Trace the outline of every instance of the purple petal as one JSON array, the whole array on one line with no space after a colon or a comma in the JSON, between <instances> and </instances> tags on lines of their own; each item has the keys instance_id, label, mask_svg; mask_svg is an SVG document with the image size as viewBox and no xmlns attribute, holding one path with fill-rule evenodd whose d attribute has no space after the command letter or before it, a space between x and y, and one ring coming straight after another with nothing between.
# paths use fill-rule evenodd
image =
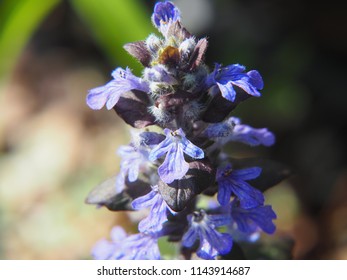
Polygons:
<instances>
[{"instance_id":1,"label":"purple petal","mask_svg":"<svg viewBox=\"0 0 347 280\"><path fill-rule=\"evenodd\" d=\"M232 166L229 162L225 167L221 168L218 168L216 174L216 178L219 183L219 181L223 182L224 181L226 177L225 172L230 173L230 175L232 170Z\"/></svg>"},{"instance_id":2,"label":"purple petal","mask_svg":"<svg viewBox=\"0 0 347 280\"><path fill-rule=\"evenodd\" d=\"M120 226L116 226L111 229L111 231L110 236L112 241L115 242L120 242L125 239L127 235L124 229Z\"/></svg>"},{"instance_id":3,"label":"purple petal","mask_svg":"<svg viewBox=\"0 0 347 280\"><path fill-rule=\"evenodd\" d=\"M187 232L183 235L182 240L182 245L186 247L190 247L194 245L195 242L199 235L198 230L199 232L199 228L191 227L190 227Z\"/></svg>"},{"instance_id":4,"label":"purple petal","mask_svg":"<svg viewBox=\"0 0 347 280\"><path fill-rule=\"evenodd\" d=\"M211 74L207 76L204 82L204 87L209 88L216 84L219 88L223 97L229 101L234 102L236 97L236 92L232 85L234 85L242 89L250 95L258 97L262 95L258 92L258 88L260 91L263 87L263 82L261 77L258 71L254 70L244 73L245 69L243 65L238 64L234 64L221 68L222 65L216 64L215 69Z\"/></svg>"},{"instance_id":5,"label":"purple petal","mask_svg":"<svg viewBox=\"0 0 347 280\"><path fill-rule=\"evenodd\" d=\"M151 211L149 215L139 223L138 228L140 232L149 232L153 233L161 231L163 227L163 223L167 221L167 206L164 200L162 199L160 194L157 194L156 198L151 208Z\"/></svg>"},{"instance_id":6,"label":"purple petal","mask_svg":"<svg viewBox=\"0 0 347 280\"><path fill-rule=\"evenodd\" d=\"M183 137L181 141L182 149L183 147L183 152L191 157L196 159L200 159L204 158L204 151L189 141L187 138Z\"/></svg>"},{"instance_id":7,"label":"purple petal","mask_svg":"<svg viewBox=\"0 0 347 280\"><path fill-rule=\"evenodd\" d=\"M231 189L228 184L226 180L221 180L218 185L219 185L217 197L218 202L222 205L224 206L228 204L230 200L231 194Z\"/></svg>"},{"instance_id":8,"label":"purple petal","mask_svg":"<svg viewBox=\"0 0 347 280\"><path fill-rule=\"evenodd\" d=\"M111 258L114 252L117 248L117 245L116 245L109 241L105 239L101 239L103 240L99 240L94 246L91 253L94 259L99 260L106 260Z\"/></svg>"},{"instance_id":9,"label":"purple petal","mask_svg":"<svg viewBox=\"0 0 347 280\"><path fill-rule=\"evenodd\" d=\"M210 242L208 240L204 239L200 241L200 245L199 248L196 253L197 253L197 256L203 259L209 260L213 260L218 254L218 250L214 248Z\"/></svg>"},{"instance_id":10,"label":"purple petal","mask_svg":"<svg viewBox=\"0 0 347 280\"><path fill-rule=\"evenodd\" d=\"M233 182L230 186L232 190L233 193L239 198L241 207L244 208L251 208L256 207L263 204L264 202L264 196L261 191L258 190L252 187L247 183L240 180L238 181L233 181Z\"/></svg>"},{"instance_id":11,"label":"purple petal","mask_svg":"<svg viewBox=\"0 0 347 280\"><path fill-rule=\"evenodd\" d=\"M104 86L100 87L90 90L87 96L87 103L89 107L95 110L101 109L105 104L108 110L112 109L116 105L120 98L122 94L132 90L136 89L140 91L148 92L149 88L148 84L141 79L133 75L129 69L124 70L121 68L117 68L112 72L113 80L108 83Z\"/></svg>"},{"instance_id":12,"label":"purple petal","mask_svg":"<svg viewBox=\"0 0 347 280\"><path fill-rule=\"evenodd\" d=\"M260 90L262 90L264 86L263 80L261 76L258 71L254 70L250 70L252 71L247 72L248 77L249 75L250 80L249 80L252 85L256 88Z\"/></svg>"},{"instance_id":13,"label":"purple petal","mask_svg":"<svg viewBox=\"0 0 347 280\"><path fill-rule=\"evenodd\" d=\"M273 145L275 141L275 137L273 133L269 131L268 130L267 128L255 129L251 127L245 125L244 124L244 128L242 128L243 125L241 125L235 129L236 136L235 138L239 141L254 146L259 145L261 144L265 146L269 146Z\"/></svg>"},{"instance_id":14,"label":"purple petal","mask_svg":"<svg viewBox=\"0 0 347 280\"><path fill-rule=\"evenodd\" d=\"M154 132L143 132L139 135L141 139L141 145L149 146L156 145L164 141L165 137L164 135Z\"/></svg>"},{"instance_id":15,"label":"purple petal","mask_svg":"<svg viewBox=\"0 0 347 280\"><path fill-rule=\"evenodd\" d=\"M140 167L146 164L146 159L144 156L143 152L140 150L131 145L127 146L122 146L118 149L117 153L122 157L121 166L121 173L124 177L128 176L129 181L132 182L136 181L138 177Z\"/></svg>"},{"instance_id":16,"label":"purple petal","mask_svg":"<svg viewBox=\"0 0 347 280\"><path fill-rule=\"evenodd\" d=\"M239 214L235 213L232 217L234 222L237 224L237 229L242 232L245 233L250 234L254 233L257 229L257 225L252 221L250 221L246 214Z\"/></svg>"},{"instance_id":17,"label":"purple petal","mask_svg":"<svg viewBox=\"0 0 347 280\"><path fill-rule=\"evenodd\" d=\"M92 255L94 259L100 260L115 259L119 258L123 254L121 249L122 243L126 238L127 237L126 233L122 227L118 226L117 227L113 227L111 231L111 241L105 240L107 239L102 239L95 244L92 250Z\"/></svg>"},{"instance_id":18,"label":"purple petal","mask_svg":"<svg viewBox=\"0 0 347 280\"><path fill-rule=\"evenodd\" d=\"M273 145L275 141L275 137L273 133L271 132L266 128L256 129L250 126L241 124L240 125L236 125L233 132L230 136L230 140L237 141L253 146L256 146L261 144L265 146L269 146Z\"/></svg>"},{"instance_id":19,"label":"purple petal","mask_svg":"<svg viewBox=\"0 0 347 280\"><path fill-rule=\"evenodd\" d=\"M225 233L220 233L215 230L209 230L211 231L206 231L206 237L210 244L212 244L215 249L221 254L225 254L229 252L231 249L233 242L232 238L229 234Z\"/></svg>"},{"instance_id":20,"label":"purple petal","mask_svg":"<svg viewBox=\"0 0 347 280\"><path fill-rule=\"evenodd\" d=\"M256 178L261 174L262 170L261 168L257 167L254 167L250 168L241 169L233 170L232 173L232 178L236 180L251 180Z\"/></svg>"},{"instance_id":21,"label":"purple petal","mask_svg":"<svg viewBox=\"0 0 347 280\"><path fill-rule=\"evenodd\" d=\"M158 192L152 190L152 191L145 195L137 198L132 201L132 206L135 210L139 210L141 209L150 207L153 203L153 201L157 198L155 198L158 193Z\"/></svg>"},{"instance_id":22,"label":"purple petal","mask_svg":"<svg viewBox=\"0 0 347 280\"><path fill-rule=\"evenodd\" d=\"M160 259L160 254L157 242L157 238L150 235L142 234L144 233L138 233L140 234L135 234L128 237L123 243L123 248L125 252L122 259L134 260L155 260Z\"/></svg>"},{"instance_id":23,"label":"purple petal","mask_svg":"<svg viewBox=\"0 0 347 280\"><path fill-rule=\"evenodd\" d=\"M230 222L230 215L228 214L216 214L214 215L209 215L209 221L216 227L218 227L229 224Z\"/></svg>"},{"instance_id":24,"label":"purple petal","mask_svg":"<svg viewBox=\"0 0 347 280\"><path fill-rule=\"evenodd\" d=\"M230 117L226 122L230 125L235 126L241 124L241 119L236 117Z\"/></svg>"},{"instance_id":25,"label":"purple petal","mask_svg":"<svg viewBox=\"0 0 347 280\"><path fill-rule=\"evenodd\" d=\"M116 82L118 81L112 81L107 85L109 86L108 91L109 93L108 98L106 103L106 107L109 111L110 110L116 105L120 98L121 94L122 94L131 90L132 88L128 86L130 85L124 84L126 85Z\"/></svg>"},{"instance_id":26,"label":"purple petal","mask_svg":"<svg viewBox=\"0 0 347 280\"><path fill-rule=\"evenodd\" d=\"M141 162L137 161L132 163L134 164L133 166L129 168L128 178L129 182L135 182L137 180L139 173L140 163Z\"/></svg>"},{"instance_id":27,"label":"purple petal","mask_svg":"<svg viewBox=\"0 0 347 280\"><path fill-rule=\"evenodd\" d=\"M107 86L102 86L100 87L95 88L91 90L90 90L86 98L86 102L89 107L94 110L100 110L105 104L108 98L109 94L109 93L107 90Z\"/></svg>"},{"instance_id":28,"label":"purple petal","mask_svg":"<svg viewBox=\"0 0 347 280\"><path fill-rule=\"evenodd\" d=\"M183 151L181 146L179 145L175 145L177 146L172 145L170 150L168 152L164 161L160 167L158 168L158 172L162 181L169 184L170 183L177 179L181 179L187 172L189 168L189 165L184 159Z\"/></svg>"},{"instance_id":29,"label":"purple petal","mask_svg":"<svg viewBox=\"0 0 347 280\"><path fill-rule=\"evenodd\" d=\"M143 251L143 255L145 255L140 259L155 260L160 260L160 251L157 242L152 239L153 240L148 240L150 241L149 245L146 250Z\"/></svg>"},{"instance_id":30,"label":"purple petal","mask_svg":"<svg viewBox=\"0 0 347 280\"><path fill-rule=\"evenodd\" d=\"M204 88L208 89L209 88L216 84L216 78L215 80L216 74L217 72L219 68L218 69L219 65L217 63L215 66L215 70L212 72L205 78L204 83Z\"/></svg>"},{"instance_id":31,"label":"purple petal","mask_svg":"<svg viewBox=\"0 0 347 280\"><path fill-rule=\"evenodd\" d=\"M217 84L220 90L223 97L228 100L232 102L234 102L236 97L236 91L235 91L231 82L228 82L228 83L224 85L220 83L217 82Z\"/></svg>"},{"instance_id":32,"label":"purple petal","mask_svg":"<svg viewBox=\"0 0 347 280\"><path fill-rule=\"evenodd\" d=\"M235 203L232 203L231 213L232 219L236 222L238 229L242 232L246 233L251 234L256 231L258 227L262 229L265 233L272 234L276 229L276 228L272 220L276 219L276 215L272 209L270 205L257 207L249 209L245 209L237 207Z\"/></svg>"},{"instance_id":33,"label":"purple petal","mask_svg":"<svg viewBox=\"0 0 347 280\"><path fill-rule=\"evenodd\" d=\"M150 161L154 161L159 158L160 158L168 152L174 144L171 139L167 137L167 138L151 150L150 154L149 155L149 159Z\"/></svg>"},{"instance_id":34,"label":"purple petal","mask_svg":"<svg viewBox=\"0 0 347 280\"><path fill-rule=\"evenodd\" d=\"M240 64L232 64L227 66L223 68L222 69L221 74L219 75L224 76L233 76L241 73L245 71L246 67Z\"/></svg>"},{"instance_id":35,"label":"purple petal","mask_svg":"<svg viewBox=\"0 0 347 280\"><path fill-rule=\"evenodd\" d=\"M231 133L233 129L232 125L229 125L229 123L224 123L224 122L222 123L212 124L207 127L207 129L205 129L204 134L206 137L213 138L227 137Z\"/></svg>"},{"instance_id":36,"label":"purple petal","mask_svg":"<svg viewBox=\"0 0 347 280\"><path fill-rule=\"evenodd\" d=\"M257 89L251 84L250 83L248 79L242 78L244 79L235 80L231 81L231 83L239 87L245 91L247 93L251 95L256 97L260 97L261 95L261 93L257 91Z\"/></svg>"},{"instance_id":37,"label":"purple petal","mask_svg":"<svg viewBox=\"0 0 347 280\"><path fill-rule=\"evenodd\" d=\"M197 253L198 256L204 259L213 259L219 254L225 254L231 250L232 244L232 239L230 235L225 233L219 233L216 229L218 226L227 224L230 217L229 215L220 214L214 215L208 215L205 211L201 210L199 213L195 213L187 217L190 226L188 230L184 235L182 239L182 245L188 247L192 247L198 239L200 243Z\"/></svg>"},{"instance_id":38,"label":"purple petal","mask_svg":"<svg viewBox=\"0 0 347 280\"><path fill-rule=\"evenodd\" d=\"M265 207L261 207L261 209L256 217L253 218L253 219L263 231L269 234L273 234L275 232L276 228L275 224L272 221L272 219L276 219L277 217L275 213L272 209L271 206L263 206Z\"/></svg>"},{"instance_id":39,"label":"purple petal","mask_svg":"<svg viewBox=\"0 0 347 280\"><path fill-rule=\"evenodd\" d=\"M261 144L265 146L270 146L274 144L275 142L275 135L266 128L262 128L264 129L258 129L258 138Z\"/></svg>"}]
</instances>

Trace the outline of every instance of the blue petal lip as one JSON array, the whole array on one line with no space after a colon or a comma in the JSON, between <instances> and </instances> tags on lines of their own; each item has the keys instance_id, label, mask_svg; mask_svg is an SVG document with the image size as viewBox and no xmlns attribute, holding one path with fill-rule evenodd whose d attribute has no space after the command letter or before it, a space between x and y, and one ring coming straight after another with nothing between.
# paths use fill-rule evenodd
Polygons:
<instances>
[{"instance_id":1,"label":"blue petal lip","mask_svg":"<svg viewBox=\"0 0 347 280\"><path fill-rule=\"evenodd\" d=\"M236 98L236 90L232 87L236 86L240 88L246 92L246 93L255 97L260 97L261 93L257 90L261 90L264 86L262 78L258 71L252 70L246 73L244 72L246 69L243 65L237 64L232 64L222 68L221 64L215 64L215 70L205 78L204 85L207 89L213 86L213 85L217 85L223 97L229 101L234 102Z\"/></svg>"},{"instance_id":2,"label":"blue petal lip","mask_svg":"<svg viewBox=\"0 0 347 280\"><path fill-rule=\"evenodd\" d=\"M163 141L153 148L149 155L149 160L154 161L158 159L166 154L164 161L158 168L158 173L162 181L166 183L171 183L175 180L180 179L186 174L189 168L189 164L185 160L184 153L193 158L200 159L204 158L204 151L195 145L186 138L185 134L181 128L175 131L165 128L164 131L166 137Z\"/></svg>"},{"instance_id":3,"label":"blue petal lip","mask_svg":"<svg viewBox=\"0 0 347 280\"><path fill-rule=\"evenodd\" d=\"M149 87L148 83L139 78L132 74L129 68L124 69L120 68L116 68L112 73L114 79L109 82L105 85L100 87L95 88L89 91L86 99L87 105L91 108L95 110L99 110L106 104L108 110L112 109L118 102L122 94L135 89L140 91L147 92L149 91Z\"/></svg>"}]
</instances>

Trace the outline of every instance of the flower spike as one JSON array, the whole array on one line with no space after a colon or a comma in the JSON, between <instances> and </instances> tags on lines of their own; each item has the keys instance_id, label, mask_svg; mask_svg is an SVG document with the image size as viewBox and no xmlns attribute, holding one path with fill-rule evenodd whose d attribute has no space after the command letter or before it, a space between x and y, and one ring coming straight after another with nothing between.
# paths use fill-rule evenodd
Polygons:
<instances>
[{"instance_id":1,"label":"flower spike","mask_svg":"<svg viewBox=\"0 0 347 280\"><path fill-rule=\"evenodd\" d=\"M152 34L135 42L128 42L123 48L144 67L141 76L136 76L127 68L116 68L112 74L113 79L104 85L90 90L86 98L87 105L95 111L105 107L109 110L113 109L122 120L133 128L131 144L119 146L118 153L121 157L119 174L96 187L88 196L86 202L115 211L126 211L138 232L128 235L120 226L112 229L111 240L103 239L96 244L92 252L94 259L134 260L162 258L157 241L162 237L178 246L175 257L189 259L196 256L203 259L233 258L240 251L231 252L234 242L250 242L259 237L261 231L271 235L276 229L273 220L277 217L270 205L264 205L264 191L278 183L291 173L286 166L272 161L252 159L236 159L224 146L233 140L252 146L272 146L275 141L275 135L265 127L257 128L241 123L240 119L231 115L235 108L251 97L259 97L264 86L262 77L257 70L248 71L242 64L232 64L225 66L217 63L211 72L204 59L210 43L206 37L198 38L189 32L182 24L180 11L173 2L163 0L155 4L151 21L161 34ZM133 215L137 210L142 213Z\"/></svg>"}]
</instances>

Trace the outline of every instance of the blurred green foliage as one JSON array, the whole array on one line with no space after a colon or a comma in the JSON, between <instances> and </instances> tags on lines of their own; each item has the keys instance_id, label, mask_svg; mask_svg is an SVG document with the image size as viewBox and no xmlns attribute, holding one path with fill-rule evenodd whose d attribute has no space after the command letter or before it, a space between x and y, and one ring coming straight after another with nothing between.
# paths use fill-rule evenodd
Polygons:
<instances>
[{"instance_id":1,"label":"blurred green foliage","mask_svg":"<svg viewBox=\"0 0 347 280\"><path fill-rule=\"evenodd\" d=\"M71 0L71 3L78 13L85 21L97 40L103 48L107 55L110 57L111 61L123 66L128 65L137 74L141 68L141 65L127 55L123 49L123 45L126 43L145 39L149 33L153 32L153 28L149 20L150 14L143 2L134 0L120 1L98 0Z\"/></svg>"},{"instance_id":2,"label":"blurred green foliage","mask_svg":"<svg viewBox=\"0 0 347 280\"><path fill-rule=\"evenodd\" d=\"M149 13L143 3L135 0L120 1L98 0L71 0L70 3L85 22L90 29L97 41L111 60L113 62L117 61L118 65L127 65L137 73L140 69L140 64L126 56L122 47L124 43L146 38L149 33L153 31L149 18ZM45 1L35 0L5 0L0 3L0 77L10 73L23 49L41 23L62 0L49 0Z\"/></svg>"},{"instance_id":3,"label":"blurred green foliage","mask_svg":"<svg viewBox=\"0 0 347 280\"><path fill-rule=\"evenodd\" d=\"M0 76L1 76L11 69L14 65L23 48L31 37L33 33L42 21L56 6L61 1L57 0L49 0L45 1L35 0L19 0L15 1L11 0L5 0L1 2L0 11L0 62L1 60L0 69Z\"/></svg>"}]
</instances>

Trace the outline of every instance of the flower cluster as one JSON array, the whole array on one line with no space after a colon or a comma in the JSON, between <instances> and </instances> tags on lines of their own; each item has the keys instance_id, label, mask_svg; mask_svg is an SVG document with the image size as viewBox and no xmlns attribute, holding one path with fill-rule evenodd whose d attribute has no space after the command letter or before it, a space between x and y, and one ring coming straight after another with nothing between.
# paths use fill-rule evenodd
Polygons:
<instances>
[{"instance_id":1,"label":"flower cluster","mask_svg":"<svg viewBox=\"0 0 347 280\"><path fill-rule=\"evenodd\" d=\"M112 109L128 124L137 129L130 144L119 148L119 154L122 158L120 171L111 190L105 191L103 185L89 195L86 202L108 207L112 211L146 209L148 215L138 223L138 234L127 235L121 227L115 227L111 233L111 240L101 240L95 246L92 253L95 259L161 259L157 241L165 235L170 241L178 243L181 249L181 257L190 258L195 255L204 259L215 259L224 256L230 252L236 240L234 236L242 235L246 238L260 231L271 234L276 230L273 221L276 216L270 205L265 205L263 191L278 182L272 180L270 185L262 186L264 176L271 176L271 172L258 165L253 159L239 160L233 159L223 152L223 146L231 141L236 141L253 146L259 145L270 146L276 141L274 135L266 128L258 129L241 123L240 119L229 115L243 101L251 97L260 97L264 81L257 70L248 71L240 64L221 65L216 63L211 73L203 60L208 43L206 38L198 39L189 33L181 23L180 11L172 2L157 2L151 20L162 36L152 34L145 40L127 44L124 49L144 66L142 77L136 77L129 68L116 68L112 74L112 80L105 85L89 91L86 101L89 107L95 110L103 108ZM197 202L202 196L217 199L218 207L198 209ZM161 133L149 131L148 127L154 125L160 128Z\"/></svg>"}]
</instances>

